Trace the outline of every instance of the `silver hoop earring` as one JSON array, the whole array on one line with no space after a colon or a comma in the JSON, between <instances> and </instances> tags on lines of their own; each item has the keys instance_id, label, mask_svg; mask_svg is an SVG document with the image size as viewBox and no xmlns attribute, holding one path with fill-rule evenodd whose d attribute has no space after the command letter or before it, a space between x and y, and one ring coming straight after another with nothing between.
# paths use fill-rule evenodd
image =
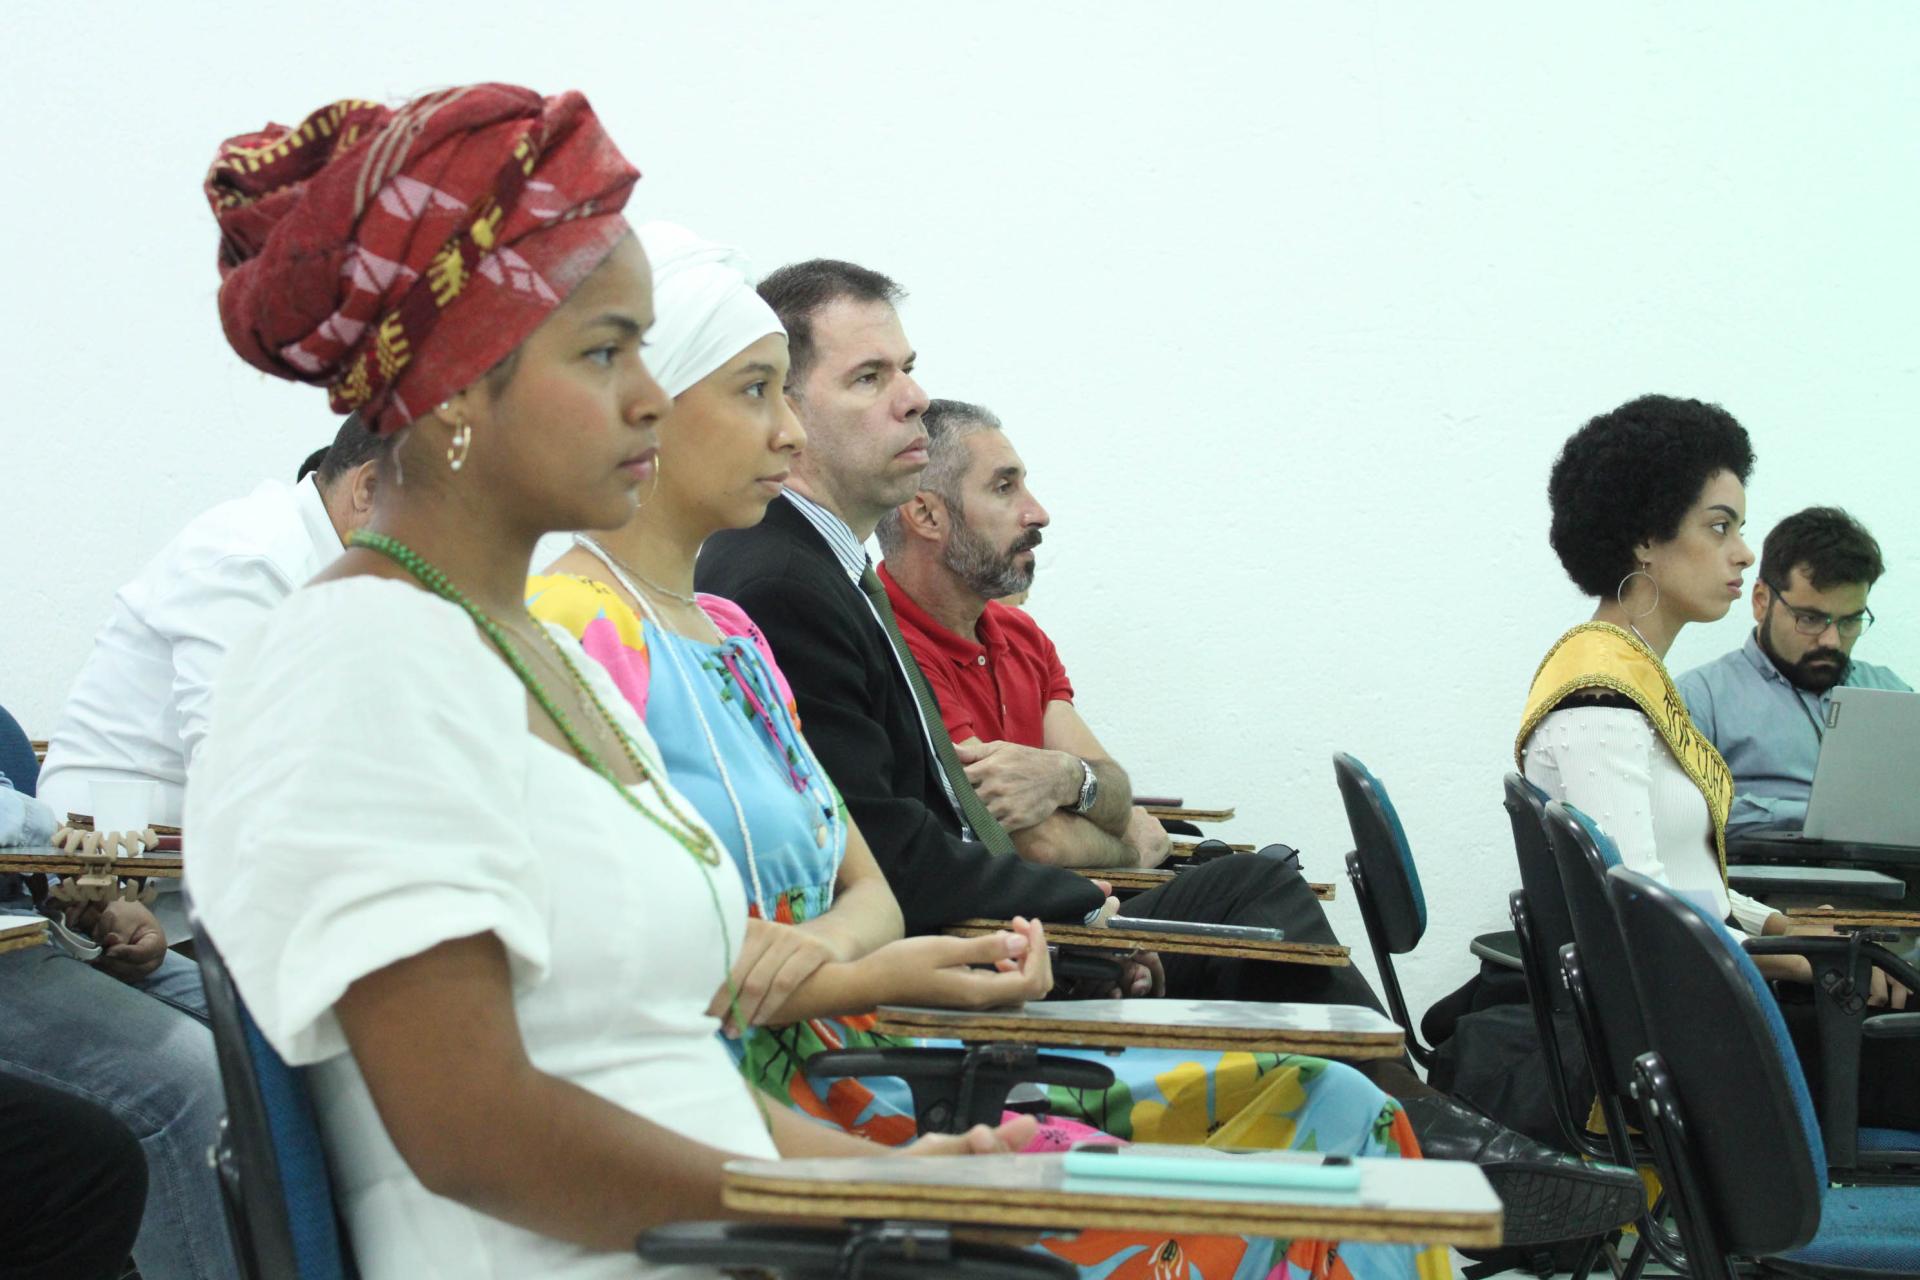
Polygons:
<instances>
[{"instance_id":1,"label":"silver hoop earring","mask_svg":"<svg viewBox=\"0 0 1920 1280\"><path fill-rule=\"evenodd\" d=\"M1636 577L1645 577L1655 588L1655 599L1648 608L1638 614L1628 613L1629 620L1637 621L1648 616L1657 609L1661 597L1659 584L1647 570L1637 569L1632 571L1623 578L1616 590L1616 600L1622 609L1626 609L1624 595L1629 583Z\"/></svg>"}]
</instances>

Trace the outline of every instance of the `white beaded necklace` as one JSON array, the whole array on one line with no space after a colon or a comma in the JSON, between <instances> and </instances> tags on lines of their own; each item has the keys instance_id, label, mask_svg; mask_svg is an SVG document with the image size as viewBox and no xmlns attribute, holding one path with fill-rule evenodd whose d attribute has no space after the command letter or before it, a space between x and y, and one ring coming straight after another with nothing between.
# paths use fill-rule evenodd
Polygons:
<instances>
[{"instance_id":1,"label":"white beaded necklace","mask_svg":"<svg viewBox=\"0 0 1920 1280\"><path fill-rule=\"evenodd\" d=\"M763 920L772 921L775 917L763 894L752 833L715 735L704 712L695 683L675 645L668 643L663 646L699 723L740 831L756 906ZM646 592L640 590L626 570L593 538L576 532L574 544L599 559L641 607L644 617L664 636L672 634L660 618ZM830 840L836 823L836 808L831 802L831 794L816 795L814 780L825 775L809 747L798 734L794 735L810 771L805 784L808 799L819 802L828 815L827 834ZM822 913L831 907L834 882L845 846L841 846L827 883Z\"/></svg>"}]
</instances>

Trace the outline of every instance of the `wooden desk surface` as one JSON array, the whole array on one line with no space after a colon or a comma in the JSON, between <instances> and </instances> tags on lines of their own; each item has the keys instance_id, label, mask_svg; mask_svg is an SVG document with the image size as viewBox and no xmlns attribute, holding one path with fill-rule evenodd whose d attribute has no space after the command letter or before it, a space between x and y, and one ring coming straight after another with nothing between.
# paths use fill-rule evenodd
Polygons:
<instances>
[{"instance_id":1,"label":"wooden desk surface","mask_svg":"<svg viewBox=\"0 0 1920 1280\"><path fill-rule=\"evenodd\" d=\"M1079 874L1087 878L1106 881L1116 889L1137 892L1156 888L1171 881L1176 874L1176 870L1165 868L1116 867L1110 868L1084 868L1073 868ZM1320 901L1329 901L1335 899L1337 888L1332 883L1309 882L1309 887Z\"/></svg>"},{"instance_id":2,"label":"wooden desk surface","mask_svg":"<svg viewBox=\"0 0 1920 1280\"><path fill-rule=\"evenodd\" d=\"M1837 927L1911 929L1920 928L1920 911L1832 908L1794 908L1785 913L1792 924L1813 924Z\"/></svg>"},{"instance_id":3,"label":"wooden desk surface","mask_svg":"<svg viewBox=\"0 0 1920 1280\"><path fill-rule=\"evenodd\" d=\"M49 928L46 919L18 919L18 923L9 923L0 928L0 954L39 946L47 939Z\"/></svg>"},{"instance_id":4,"label":"wooden desk surface","mask_svg":"<svg viewBox=\"0 0 1920 1280\"><path fill-rule=\"evenodd\" d=\"M86 859L49 846L0 847L0 872L26 874L78 875L99 863L100 859ZM183 875L181 855L174 853L129 857L115 857L110 860L110 869L116 876L161 879L177 879Z\"/></svg>"},{"instance_id":5,"label":"wooden desk surface","mask_svg":"<svg viewBox=\"0 0 1920 1280\"><path fill-rule=\"evenodd\" d=\"M1404 1050L1404 1031L1381 1013L1366 1007L1264 1002L1136 998L1038 1002L999 1010L967 1011L884 1005L877 1011L879 1031L932 1039L1008 1040L1048 1047L1099 1048L1168 1048L1204 1051L1292 1053L1353 1060L1398 1057Z\"/></svg>"},{"instance_id":6,"label":"wooden desk surface","mask_svg":"<svg viewBox=\"0 0 1920 1280\"><path fill-rule=\"evenodd\" d=\"M1232 820L1237 812L1234 808L1216 809L1207 809L1176 806L1150 806L1143 806L1149 815L1155 818L1182 821L1198 824L1209 823L1222 823Z\"/></svg>"},{"instance_id":7,"label":"wooden desk surface","mask_svg":"<svg viewBox=\"0 0 1920 1280\"><path fill-rule=\"evenodd\" d=\"M1134 1183L1067 1177L1059 1153L917 1159L894 1157L728 1162L722 1202L740 1212L839 1220L900 1220L1067 1231L1086 1229L1482 1246L1500 1243L1502 1215L1499 1200L1478 1167L1463 1162L1362 1158L1360 1191L1343 1195L1166 1182ZM1233 1155L1211 1151L1194 1157L1252 1161L1318 1159L1293 1153L1267 1152ZM1151 1148L1168 1153L1192 1148Z\"/></svg>"},{"instance_id":8,"label":"wooden desk surface","mask_svg":"<svg viewBox=\"0 0 1920 1280\"><path fill-rule=\"evenodd\" d=\"M1196 935L1098 927L1048 924L1045 930L1050 941L1061 946L1077 946L1114 951L1152 950L1161 953L1249 959L1340 968L1349 965L1348 948L1341 945L1219 939ZM980 936L1010 928L1007 921L969 918L943 931L958 936Z\"/></svg>"}]
</instances>

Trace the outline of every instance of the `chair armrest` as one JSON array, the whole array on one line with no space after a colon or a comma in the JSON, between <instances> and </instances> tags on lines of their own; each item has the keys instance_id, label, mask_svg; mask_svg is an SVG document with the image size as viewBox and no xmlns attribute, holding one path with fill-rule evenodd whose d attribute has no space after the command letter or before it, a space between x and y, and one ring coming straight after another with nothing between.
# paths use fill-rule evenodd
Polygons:
<instances>
[{"instance_id":1,"label":"chair armrest","mask_svg":"<svg viewBox=\"0 0 1920 1280\"><path fill-rule=\"evenodd\" d=\"M1897 1021L1880 1032L1868 1032L1869 966L1878 966L1908 987L1916 989L1913 967L1873 939L1870 931L1860 931L1850 936L1779 936L1745 940L1743 947L1751 955L1798 955L1807 958L1814 971L1814 996L1823 1082L1821 1116L1828 1164L1848 1169L1858 1164L1858 1095L1862 1038L1889 1038L1909 1036Z\"/></svg>"},{"instance_id":2,"label":"chair armrest","mask_svg":"<svg viewBox=\"0 0 1920 1280\"><path fill-rule=\"evenodd\" d=\"M1012 1088L1020 1084L1054 1085L1074 1089L1105 1090L1113 1084L1114 1072L1103 1064L1063 1055L1039 1053L1030 1045L991 1043L957 1049L929 1048L838 1049L815 1053L802 1066L809 1080L867 1076L893 1077L906 1082L912 1094L918 1133L962 1133L975 1124L998 1124Z\"/></svg>"},{"instance_id":3,"label":"chair armrest","mask_svg":"<svg viewBox=\"0 0 1920 1280\"><path fill-rule=\"evenodd\" d=\"M1048 995L1059 998L1074 998L1075 994L1092 988L1102 996L1119 985L1126 963L1113 952L1074 946L1055 946L1052 950L1052 969L1056 987Z\"/></svg>"},{"instance_id":4,"label":"chair armrest","mask_svg":"<svg viewBox=\"0 0 1920 1280\"><path fill-rule=\"evenodd\" d=\"M719 1270L752 1270L799 1278L858 1274L870 1280L906 1280L928 1272L961 1280L1070 1280L1077 1271L1063 1259L1007 1245L956 1241L949 1227L929 1224L866 1223L843 1226L811 1226L740 1222L688 1222L663 1225L639 1236L635 1249L642 1260L656 1266L699 1266Z\"/></svg>"},{"instance_id":5,"label":"chair armrest","mask_svg":"<svg viewBox=\"0 0 1920 1280\"><path fill-rule=\"evenodd\" d=\"M1870 1039L1903 1039L1920 1037L1920 1012L1892 1012L1869 1017L1864 1023L1862 1029L1863 1036Z\"/></svg>"},{"instance_id":6,"label":"chair armrest","mask_svg":"<svg viewBox=\"0 0 1920 1280\"><path fill-rule=\"evenodd\" d=\"M1920 991L1920 970L1876 940L1872 930L1862 930L1858 941L1846 936L1802 935L1783 935L1743 939L1743 949L1750 955L1788 954L1805 956L1810 960L1822 957L1847 957L1857 946L1859 955L1911 989Z\"/></svg>"}]
</instances>

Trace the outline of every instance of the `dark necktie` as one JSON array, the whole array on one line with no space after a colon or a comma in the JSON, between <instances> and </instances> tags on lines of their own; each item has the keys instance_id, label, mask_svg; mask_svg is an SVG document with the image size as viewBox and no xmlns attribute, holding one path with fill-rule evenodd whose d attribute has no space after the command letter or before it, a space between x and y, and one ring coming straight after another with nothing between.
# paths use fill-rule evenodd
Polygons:
<instances>
[{"instance_id":1,"label":"dark necktie","mask_svg":"<svg viewBox=\"0 0 1920 1280\"><path fill-rule=\"evenodd\" d=\"M860 586L872 604L896 652L918 704L937 759L963 816L976 837L994 854L1014 854L1014 842L973 789L944 726L941 710L900 630L886 590L869 561L861 575Z\"/></svg>"}]
</instances>

